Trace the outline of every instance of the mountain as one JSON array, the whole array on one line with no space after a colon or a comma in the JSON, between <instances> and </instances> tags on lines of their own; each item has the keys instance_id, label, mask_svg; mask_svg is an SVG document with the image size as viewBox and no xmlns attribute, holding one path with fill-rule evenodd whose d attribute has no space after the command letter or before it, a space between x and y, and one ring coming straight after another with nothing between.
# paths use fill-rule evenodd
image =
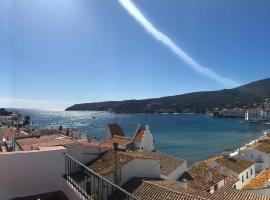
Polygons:
<instances>
[{"instance_id":1,"label":"mountain","mask_svg":"<svg viewBox=\"0 0 270 200\"><path fill-rule=\"evenodd\" d=\"M138 100L110 101L104 102L90 103L76 104L66 109L68 111L74 111L78 110L83 111L89 110L94 111L111 111L117 113L150 113L161 112L180 113L184 112L203 113L207 111L211 111L216 108L230 108L239 107L244 108L249 107L255 104L263 103L265 99L270 97L270 78L257 81L238 87L231 89L226 89L215 91L209 91L189 93L184 94L180 95L157 98Z\"/></svg>"}]
</instances>

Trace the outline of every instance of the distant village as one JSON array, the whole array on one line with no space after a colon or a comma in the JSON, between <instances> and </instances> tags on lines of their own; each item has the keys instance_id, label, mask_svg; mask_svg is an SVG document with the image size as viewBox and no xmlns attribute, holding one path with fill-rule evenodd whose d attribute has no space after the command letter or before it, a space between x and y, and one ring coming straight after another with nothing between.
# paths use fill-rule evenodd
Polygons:
<instances>
[{"instance_id":1,"label":"distant village","mask_svg":"<svg viewBox=\"0 0 270 200\"><path fill-rule=\"evenodd\" d=\"M241 108L225 109L221 109L220 111L217 107L216 110L212 112L208 112L208 114L210 117L221 118L227 118L225 117L232 118L244 118L245 120L244 119L245 122L254 123L270 123L270 103L269 99L266 99L264 103L258 105L256 104L253 105L253 107L245 109Z\"/></svg>"},{"instance_id":2,"label":"distant village","mask_svg":"<svg viewBox=\"0 0 270 200\"><path fill-rule=\"evenodd\" d=\"M148 125L138 125L131 137L127 135L119 124L115 123L108 124L104 140L100 141L88 139L85 133L61 126L57 129L33 129L28 126L29 117L23 117L17 113L10 113L0 116L0 199L6 200L11 199L23 200L28 199L53 200L118 199L152 200L175 199L204 200L229 200L233 199L244 200L270 200L270 184L269 180L270 174L270 133L265 132L263 136L237 149L224 150L222 154L188 166L187 161L156 150L154 135ZM267 102L261 109L269 109ZM248 112L255 112L253 109Z\"/></svg>"}]
</instances>

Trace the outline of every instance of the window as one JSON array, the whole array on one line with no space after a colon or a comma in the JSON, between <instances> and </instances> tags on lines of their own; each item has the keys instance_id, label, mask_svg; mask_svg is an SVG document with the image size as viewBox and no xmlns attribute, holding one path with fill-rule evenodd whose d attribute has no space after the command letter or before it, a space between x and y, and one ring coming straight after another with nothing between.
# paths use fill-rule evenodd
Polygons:
<instances>
[{"instance_id":1,"label":"window","mask_svg":"<svg viewBox=\"0 0 270 200\"><path fill-rule=\"evenodd\" d=\"M244 183L244 175L242 175L242 183Z\"/></svg>"},{"instance_id":2,"label":"window","mask_svg":"<svg viewBox=\"0 0 270 200\"><path fill-rule=\"evenodd\" d=\"M246 173L246 179L250 178L249 177L249 173L247 171Z\"/></svg>"},{"instance_id":3,"label":"window","mask_svg":"<svg viewBox=\"0 0 270 200\"><path fill-rule=\"evenodd\" d=\"M236 189L236 185L232 186Z\"/></svg>"},{"instance_id":4,"label":"window","mask_svg":"<svg viewBox=\"0 0 270 200\"><path fill-rule=\"evenodd\" d=\"M251 169L250 172L251 175L253 175L253 169Z\"/></svg>"},{"instance_id":5,"label":"window","mask_svg":"<svg viewBox=\"0 0 270 200\"><path fill-rule=\"evenodd\" d=\"M206 191L210 193L210 188L206 190Z\"/></svg>"}]
</instances>

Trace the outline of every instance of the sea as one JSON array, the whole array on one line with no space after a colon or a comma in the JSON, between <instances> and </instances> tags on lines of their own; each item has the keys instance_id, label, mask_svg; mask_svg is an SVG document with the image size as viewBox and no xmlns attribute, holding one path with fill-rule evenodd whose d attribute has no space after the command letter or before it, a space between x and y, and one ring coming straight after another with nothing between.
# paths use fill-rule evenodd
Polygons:
<instances>
[{"instance_id":1,"label":"sea","mask_svg":"<svg viewBox=\"0 0 270 200\"><path fill-rule=\"evenodd\" d=\"M156 149L162 152L187 160L189 164L197 162L222 153L224 149L236 148L240 147L262 135L264 130L270 129L270 125L254 124L242 123L242 119L228 118L210 118L204 114L116 114L108 112L80 111L46 111L42 110L14 109L23 115L29 115L33 123L31 127L50 128L57 128L60 126L73 128L86 133L89 139L101 140L104 136L106 131L106 127L108 123L119 123L127 136L133 136L136 130L137 124L148 124L155 140Z\"/></svg>"}]
</instances>

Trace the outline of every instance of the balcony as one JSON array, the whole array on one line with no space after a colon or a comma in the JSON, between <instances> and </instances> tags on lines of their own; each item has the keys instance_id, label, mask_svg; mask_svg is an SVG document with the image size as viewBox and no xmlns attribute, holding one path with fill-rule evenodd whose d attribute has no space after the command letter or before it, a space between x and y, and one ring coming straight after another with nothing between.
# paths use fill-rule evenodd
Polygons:
<instances>
[{"instance_id":1,"label":"balcony","mask_svg":"<svg viewBox=\"0 0 270 200\"><path fill-rule=\"evenodd\" d=\"M138 198L132 195L123 189L119 186L106 179L88 168L69 155L65 153L65 173L63 177L67 180L67 182L73 186L75 190L79 191L79 192L85 199L90 200L123 200L127 199L132 200L139 200Z\"/></svg>"}]
</instances>

